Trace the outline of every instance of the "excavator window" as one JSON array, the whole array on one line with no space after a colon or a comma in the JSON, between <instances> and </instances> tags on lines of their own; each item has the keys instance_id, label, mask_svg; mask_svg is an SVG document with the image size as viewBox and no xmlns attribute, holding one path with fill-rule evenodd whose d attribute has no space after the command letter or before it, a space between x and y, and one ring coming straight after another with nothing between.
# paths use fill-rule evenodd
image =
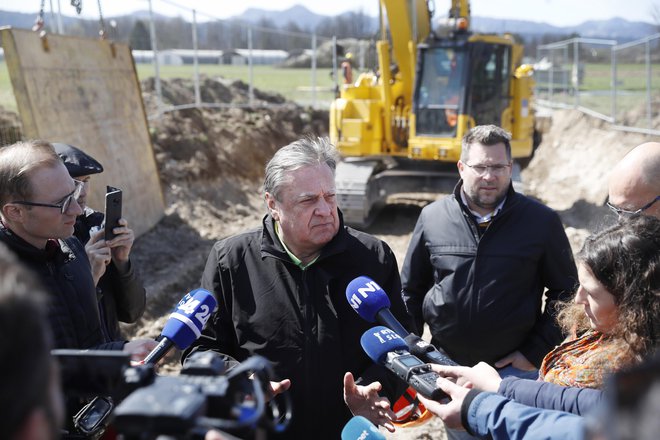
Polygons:
<instances>
[{"instance_id":1,"label":"excavator window","mask_svg":"<svg viewBox=\"0 0 660 440\"><path fill-rule=\"evenodd\" d=\"M452 47L436 47L420 49L420 60L419 71L414 99L414 105L416 117L416 133L428 135L455 136L458 115L463 101L466 66L466 51Z\"/></svg>"},{"instance_id":2,"label":"excavator window","mask_svg":"<svg viewBox=\"0 0 660 440\"><path fill-rule=\"evenodd\" d=\"M471 66L469 108L469 114L474 118L476 125L490 124L501 125L501 115L505 108L509 106L510 95L509 90L511 73L510 60L510 47L506 45L485 43L476 43L472 46L471 55L472 61Z\"/></svg>"}]
</instances>

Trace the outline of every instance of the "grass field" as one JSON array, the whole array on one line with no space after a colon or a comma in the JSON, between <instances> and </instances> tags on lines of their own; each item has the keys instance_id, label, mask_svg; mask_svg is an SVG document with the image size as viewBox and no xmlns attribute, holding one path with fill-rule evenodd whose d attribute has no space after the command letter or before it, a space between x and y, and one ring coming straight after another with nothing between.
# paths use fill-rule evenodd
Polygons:
<instances>
[{"instance_id":1,"label":"grass field","mask_svg":"<svg viewBox=\"0 0 660 440\"><path fill-rule=\"evenodd\" d=\"M312 102L312 69L287 69L268 66L253 66L253 86L258 89L281 94L287 99L309 106ZM241 80L247 83L249 79L249 70L247 66L203 65L199 65L199 74L211 77L221 77ZM316 72L317 103L323 105L328 104L334 97L333 89L334 85L329 68L318 68ZM16 111L16 105L5 61L0 61L0 104L9 110ZM160 74L162 79L181 78L193 78L193 66L189 65L182 66L160 66ZM154 67L149 64L137 64L138 78L142 80L154 76Z\"/></svg>"},{"instance_id":2,"label":"grass field","mask_svg":"<svg viewBox=\"0 0 660 440\"><path fill-rule=\"evenodd\" d=\"M261 90L279 93L288 99L304 105L312 105L312 69L286 69L269 66L253 66L253 86ZM581 98L581 105L587 106L594 105L594 110L608 114L611 107L611 98L608 93L601 93L610 89L611 79L610 64L586 64L585 69L584 81L580 88L581 93L601 91L600 96ZM617 97L617 106L622 110L643 100L646 87L646 72L644 64L618 64L617 69L617 88L622 91L622 95ZM334 84L330 75L331 69L325 68L316 70L316 102L318 107L327 108L334 96L333 91ZM204 65L199 66L200 75L238 79L247 83L249 79L248 66ZM16 105L9 78L6 64L3 60L0 64L0 104L9 110L16 111ZM160 74L162 78L193 78L193 65L183 66L160 66ZM652 66L651 86L653 95L660 94L660 64L656 64ZM138 64L137 69L140 80L154 76L154 67L149 64ZM625 92L633 92L640 98L630 99ZM568 98L567 103L572 104L575 100Z\"/></svg>"}]
</instances>

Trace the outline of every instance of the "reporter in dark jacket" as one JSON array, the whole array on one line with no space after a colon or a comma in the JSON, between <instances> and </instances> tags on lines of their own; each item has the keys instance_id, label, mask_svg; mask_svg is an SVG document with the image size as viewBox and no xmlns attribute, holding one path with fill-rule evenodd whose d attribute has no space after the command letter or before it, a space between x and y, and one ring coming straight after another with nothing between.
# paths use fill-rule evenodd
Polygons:
<instances>
[{"instance_id":1,"label":"reporter in dark jacket","mask_svg":"<svg viewBox=\"0 0 660 440\"><path fill-rule=\"evenodd\" d=\"M103 172L103 166L92 157L76 147L61 143L52 144L57 153L62 159L71 177L83 183L83 186L77 201L83 211L76 219L74 234L83 245L91 265L102 322L109 336L113 339L122 339L119 322L134 323L143 315L146 305L146 291L134 265L130 259L130 253L134 240L134 233L124 218L120 220L121 226L115 229L117 236L111 241L105 243L103 224L105 213L93 210L86 204L92 175Z\"/></svg>"},{"instance_id":2,"label":"reporter in dark jacket","mask_svg":"<svg viewBox=\"0 0 660 440\"><path fill-rule=\"evenodd\" d=\"M300 438L337 439L352 413L366 416L376 423L393 428L385 414L393 416L388 403L376 394L382 385L388 397L395 398L406 388L384 369L372 363L360 346L360 336L373 325L364 321L352 310L345 297L346 286L356 277L364 275L374 279L390 296L393 313L404 325L408 325L400 291L400 282L395 256L389 247L379 239L345 226L337 208L334 177L337 152L327 139L302 139L279 150L267 166L264 188L268 214L264 218L262 227L217 242L210 253L202 279L202 287L214 291L220 306L201 337L184 356L199 350L217 350L232 366L257 353L273 362L276 375L274 386L278 389L290 387L293 404L293 420L290 429L281 434L281 438ZM358 385L353 380L359 376Z\"/></svg>"},{"instance_id":3,"label":"reporter in dark jacket","mask_svg":"<svg viewBox=\"0 0 660 440\"><path fill-rule=\"evenodd\" d=\"M37 273L49 294L48 316L55 339L55 348L92 349L122 349L140 360L157 344L152 340L136 340L128 342L113 339L102 325L96 301L95 287L89 262L80 241L72 236L76 218L82 211L76 200L82 189L82 185L72 179L50 143L42 141L22 142L0 149L0 209L1 217L0 238L19 258L23 263Z\"/></svg>"},{"instance_id":4,"label":"reporter in dark jacket","mask_svg":"<svg viewBox=\"0 0 660 440\"><path fill-rule=\"evenodd\" d=\"M403 297L419 332L425 323L429 324L433 344L444 349L451 358L464 365L473 365L483 360L500 368L509 365L520 370L533 370L539 366L543 356L564 339L554 317L556 303L570 300L577 281L577 273L570 246L558 215L549 208L514 191L511 181L512 171L510 135L500 128L492 125L475 127L463 138L463 148L458 167L461 178L452 194L427 206L422 210L413 234L402 269Z\"/></svg>"}]
</instances>

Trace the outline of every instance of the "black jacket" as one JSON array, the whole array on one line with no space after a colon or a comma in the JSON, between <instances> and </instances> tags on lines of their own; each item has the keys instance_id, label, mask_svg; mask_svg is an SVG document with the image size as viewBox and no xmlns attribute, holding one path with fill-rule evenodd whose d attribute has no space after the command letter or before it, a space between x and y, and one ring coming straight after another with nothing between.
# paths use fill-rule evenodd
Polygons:
<instances>
[{"instance_id":1,"label":"black jacket","mask_svg":"<svg viewBox=\"0 0 660 440\"><path fill-rule=\"evenodd\" d=\"M4 243L18 256L19 260L36 274L49 295L48 315L55 342L55 348L88 349L123 349L124 342L112 342L102 327L89 263L84 250L77 238L72 237L65 240L51 241L45 250L38 249L25 241L4 227L0 227L0 240Z\"/></svg>"},{"instance_id":2,"label":"black jacket","mask_svg":"<svg viewBox=\"0 0 660 440\"><path fill-rule=\"evenodd\" d=\"M443 348L455 360L464 365L473 365L480 361L493 363L517 349L538 367L543 357L563 339L554 317L555 302L569 300L577 283L577 274L569 243L558 215L549 208L516 192L510 186L504 207L480 237L473 216L460 200L461 181L452 194L425 207L422 211L415 228L402 270L403 297L418 329L426 322L430 328L433 343ZM542 313L543 292L547 287L546 304Z\"/></svg>"},{"instance_id":3,"label":"black jacket","mask_svg":"<svg viewBox=\"0 0 660 440\"><path fill-rule=\"evenodd\" d=\"M211 319L201 338L184 355L184 359L192 351L210 349L225 354L228 361L243 361L254 353L263 356L273 363L276 376L273 380L292 379L290 394L294 405L292 426L280 438L294 438L339 439L342 428L351 416L343 400L343 376L348 370L368 384L378 379L392 398L404 389L394 375L373 364L360 347L360 336L375 324L362 320L346 301L345 292L347 285L360 274L372 278L390 295L393 313L405 326L409 325L400 294L400 279L394 254L384 242L369 235L341 225L338 233L323 249L316 262L304 270L293 263L277 238L272 217L266 215L261 228L228 238L216 243L210 253L202 279L202 287L214 292L218 300L219 310Z\"/></svg>"},{"instance_id":4,"label":"black jacket","mask_svg":"<svg viewBox=\"0 0 660 440\"><path fill-rule=\"evenodd\" d=\"M129 269L123 274L112 262L106 267L106 271L99 281L96 288L97 298L101 312L102 322L112 340L119 340L123 338L118 322L135 323L143 314L146 306L146 291L132 264L129 261ZM95 227L100 227L104 219L104 214L86 207L82 215L77 217L74 231L74 235L84 246L90 240L90 228Z\"/></svg>"}]
</instances>

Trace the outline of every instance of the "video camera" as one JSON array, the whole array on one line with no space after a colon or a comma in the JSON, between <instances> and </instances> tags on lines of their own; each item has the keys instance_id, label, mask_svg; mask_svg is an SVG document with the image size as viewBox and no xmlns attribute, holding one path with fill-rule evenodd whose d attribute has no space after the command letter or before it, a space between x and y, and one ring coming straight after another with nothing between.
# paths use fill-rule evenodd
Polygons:
<instances>
[{"instance_id":1,"label":"video camera","mask_svg":"<svg viewBox=\"0 0 660 440\"><path fill-rule=\"evenodd\" d=\"M165 435L181 438L202 437L210 428L245 438L251 437L259 427L282 433L287 428L292 417L290 396L286 392L270 399L270 381L274 376L269 361L259 356L253 356L227 372L222 358L215 352L198 352L191 355L178 376L160 376L155 373L153 365L131 366L129 354L123 352L101 351L52 350L59 363L62 373L62 385L68 400L91 399L73 418L74 429L62 437L70 439L99 439L109 425L125 438L147 438Z\"/></svg>"}]
</instances>

